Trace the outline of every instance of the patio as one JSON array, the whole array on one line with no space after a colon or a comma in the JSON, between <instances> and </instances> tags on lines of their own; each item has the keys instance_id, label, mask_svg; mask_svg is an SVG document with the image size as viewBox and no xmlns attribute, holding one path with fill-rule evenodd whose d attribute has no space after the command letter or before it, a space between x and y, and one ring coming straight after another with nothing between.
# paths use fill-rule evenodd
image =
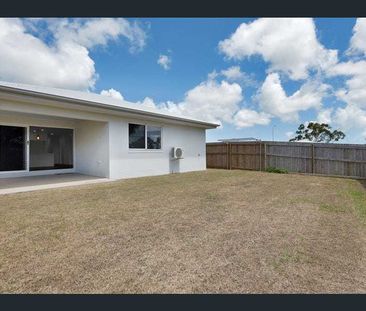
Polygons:
<instances>
[{"instance_id":1,"label":"patio","mask_svg":"<svg viewBox=\"0 0 366 311\"><path fill-rule=\"evenodd\" d=\"M63 174L48 175L34 176L20 177L8 178L0 178L0 194L6 194L39 190L81 185L97 183L109 181L111 180L107 178L102 178L94 176L86 175L75 173L65 173Z\"/></svg>"}]
</instances>

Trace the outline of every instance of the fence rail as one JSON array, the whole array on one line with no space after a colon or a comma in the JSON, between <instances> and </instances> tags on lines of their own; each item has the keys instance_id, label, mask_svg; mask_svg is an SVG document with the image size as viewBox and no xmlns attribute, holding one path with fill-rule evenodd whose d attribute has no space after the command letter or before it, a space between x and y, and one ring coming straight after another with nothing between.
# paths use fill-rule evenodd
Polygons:
<instances>
[{"instance_id":1,"label":"fence rail","mask_svg":"<svg viewBox=\"0 0 366 311\"><path fill-rule=\"evenodd\" d=\"M270 167L282 168L292 172L333 176L342 176L356 178L366 178L366 145L344 144L305 143L285 142L257 141L259 142L253 142L207 143L206 148L207 168L238 169L242 169L263 171Z\"/></svg>"}]
</instances>

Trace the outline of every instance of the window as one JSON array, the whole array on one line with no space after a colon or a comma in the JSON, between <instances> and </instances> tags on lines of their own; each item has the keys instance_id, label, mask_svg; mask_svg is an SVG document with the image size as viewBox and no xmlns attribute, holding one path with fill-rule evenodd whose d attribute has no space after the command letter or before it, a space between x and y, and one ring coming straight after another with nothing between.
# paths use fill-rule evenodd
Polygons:
<instances>
[{"instance_id":1,"label":"window","mask_svg":"<svg viewBox=\"0 0 366 311\"><path fill-rule=\"evenodd\" d=\"M147 149L161 149L161 128L159 127L151 126L147 126Z\"/></svg>"},{"instance_id":2,"label":"window","mask_svg":"<svg viewBox=\"0 0 366 311\"><path fill-rule=\"evenodd\" d=\"M155 126L136 124L129 124L129 149L161 149L161 128Z\"/></svg>"},{"instance_id":3,"label":"window","mask_svg":"<svg viewBox=\"0 0 366 311\"><path fill-rule=\"evenodd\" d=\"M145 125L133 124L129 124L129 148L138 149L145 149Z\"/></svg>"},{"instance_id":4,"label":"window","mask_svg":"<svg viewBox=\"0 0 366 311\"><path fill-rule=\"evenodd\" d=\"M58 169L69 169L73 168L73 129L38 127L30 127L30 153L29 151L30 162L29 167L30 171Z\"/></svg>"},{"instance_id":5,"label":"window","mask_svg":"<svg viewBox=\"0 0 366 311\"><path fill-rule=\"evenodd\" d=\"M0 171L7 171L26 170L26 128L23 127L7 126L0 125Z\"/></svg>"}]
</instances>

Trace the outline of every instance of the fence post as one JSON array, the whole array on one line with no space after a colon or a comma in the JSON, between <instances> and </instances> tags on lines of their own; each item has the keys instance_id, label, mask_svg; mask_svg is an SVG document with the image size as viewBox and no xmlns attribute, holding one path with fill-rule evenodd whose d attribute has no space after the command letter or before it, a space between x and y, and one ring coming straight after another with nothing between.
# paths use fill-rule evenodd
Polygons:
<instances>
[{"instance_id":1,"label":"fence post","mask_svg":"<svg viewBox=\"0 0 366 311\"><path fill-rule=\"evenodd\" d=\"M232 158L231 160L232 154L232 145L233 144L229 143L229 167L230 171L232 168Z\"/></svg>"},{"instance_id":2,"label":"fence post","mask_svg":"<svg viewBox=\"0 0 366 311\"><path fill-rule=\"evenodd\" d=\"M263 143L259 142L259 171L262 171L262 164L261 166L262 158L262 152L261 148L262 144Z\"/></svg>"},{"instance_id":3,"label":"fence post","mask_svg":"<svg viewBox=\"0 0 366 311\"><path fill-rule=\"evenodd\" d=\"M227 159L226 164L226 169L229 169L229 144L230 143L226 142L226 161Z\"/></svg>"},{"instance_id":4,"label":"fence post","mask_svg":"<svg viewBox=\"0 0 366 311\"><path fill-rule=\"evenodd\" d=\"M314 156L315 152L314 148L315 150L314 144L312 144L312 152L311 150L312 156L311 155L312 165L312 174L316 173L315 172L315 158Z\"/></svg>"},{"instance_id":5,"label":"fence post","mask_svg":"<svg viewBox=\"0 0 366 311\"><path fill-rule=\"evenodd\" d=\"M268 169L267 168L267 145L265 142L264 147L264 170Z\"/></svg>"}]
</instances>

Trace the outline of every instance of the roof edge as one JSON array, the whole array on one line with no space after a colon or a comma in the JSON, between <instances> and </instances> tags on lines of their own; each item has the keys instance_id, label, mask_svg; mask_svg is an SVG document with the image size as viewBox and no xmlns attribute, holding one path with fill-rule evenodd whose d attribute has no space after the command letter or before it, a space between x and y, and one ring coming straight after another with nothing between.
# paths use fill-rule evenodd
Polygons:
<instances>
[{"instance_id":1,"label":"roof edge","mask_svg":"<svg viewBox=\"0 0 366 311\"><path fill-rule=\"evenodd\" d=\"M41 92L14 87L0 85L0 91L3 91L22 95L40 97L38 98L50 99L62 102L67 102L77 104L85 105L85 106L101 108L111 111L117 111L130 113L145 116L149 116L183 122L202 126L208 129L212 129L217 128L219 124L202 121L194 119L170 115L162 113L136 109L121 106L121 107L106 104L92 101L79 99L70 97Z\"/></svg>"}]
</instances>

